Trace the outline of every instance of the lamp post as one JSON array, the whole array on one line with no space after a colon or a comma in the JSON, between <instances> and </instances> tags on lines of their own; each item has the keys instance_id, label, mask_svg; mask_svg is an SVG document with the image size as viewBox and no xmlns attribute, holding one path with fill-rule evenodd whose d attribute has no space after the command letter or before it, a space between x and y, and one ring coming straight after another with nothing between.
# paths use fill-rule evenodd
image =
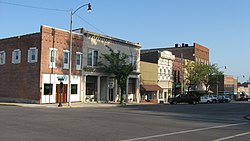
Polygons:
<instances>
[{"instance_id":1,"label":"lamp post","mask_svg":"<svg viewBox=\"0 0 250 141\"><path fill-rule=\"evenodd\" d=\"M70 43L69 54L70 52L69 57L70 58L69 65L69 77L68 86L69 84L68 88L69 100L68 106L71 106L71 83L72 67L72 23L73 19L72 19L74 14L80 9L86 6L88 6L88 12L91 12L92 8L91 10L91 4L89 3L87 4L85 4L81 6L75 10L73 10L75 11L71 10L70 17Z\"/></svg>"},{"instance_id":2,"label":"lamp post","mask_svg":"<svg viewBox=\"0 0 250 141\"><path fill-rule=\"evenodd\" d=\"M183 62L183 53L181 53L181 73L182 77L181 84L181 94L185 93L184 92L183 88L184 90L184 75Z\"/></svg>"},{"instance_id":3,"label":"lamp post","mask_svg":"<svg viewBox=\"0 0 250 141\"><path fill-rule=\"evenodd\" d=\"M218 87L219 82L218 79L218 74L217 77L217 86L216 87L217 97L218 99L218 90L219 92ZM218 69L222 68L226 69L226 66L221 66L223 67L219 67Z\"/></svg>"},{"instance_id":4,"label":"lamp post","mask_svg":"<svg viewBox=\"0 0 250 141\"><path fill-rule=\"evenodd\" d=\"M238 100L240 98L240 94L238 94L238 78L240 77L244 77L242 78L246 77L243 75L239 75L238 77L237 75L237 80L236 89L236 93Z\"/></svg>"}]
</instances>

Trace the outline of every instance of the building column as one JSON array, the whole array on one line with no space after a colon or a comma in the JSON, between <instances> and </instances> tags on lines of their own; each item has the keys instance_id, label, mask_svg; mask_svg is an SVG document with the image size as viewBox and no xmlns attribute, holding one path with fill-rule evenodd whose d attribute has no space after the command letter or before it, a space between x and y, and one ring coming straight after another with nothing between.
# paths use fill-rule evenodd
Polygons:
<instances>
[{"instance_id":1,"label":"building column","mask_svg":"<svg viewBox=\"0 0 250 141\"><path fill-rule=\"evenodd\" d=\"M119 89L117 84L117 80L115 78L114 83L114 102L118 102L119 98Z\"/></svg>"},{"instance_id":2,"label":"building column","mask_svg":"<svg viewBox=\"0 0 250 141\"><path fill-rule=\"evenodd\" d=\"M129 102L128 95L128 90L129 84L128 86L129 78L127 78L126 83L126 88L125 99L124 97L125 102Z\"/></svg>"},{"instance_id":3,"label":"building column","mask_svg":"<svg viewBox=\"0 0 250 141\"><path fill-rule=\"evenodd\" d=\"M110 101L109 96L110 92L110 88L109 81L110 77L106 77L106 85L107 89L106 94L106 101L109 102Z\"/></svg>"},{"instance_id":4,"label":"building column","mask_svg":"<svg viewBox=\"0 0 250 141\"><path fill-rule=\"evenodd\" d=\"M86 75L82 75L81 80L81 91L80 98L81 102L86 103Z\"/></svg>"},{"instance_id":5,"label":"building column","mask_svg":"<svg viewBox=\"0 0 250 141\"><path fill-rule=\"evenodd\" d=\"M156 98L158 102L157 103L159 102L159 97L160 91L158 90L157 89Z\"/></svg>"},{"instance_id":6,"label":"building column","mask_svg":"<svg viewBox=\"0 0 250 141\"><path fill-rule=\"evenodd\" d=\"M97 101L99 104L100 100L100 76L97 76Z\"/></svg>"},{"instance_id":7,"label":"building column","mask_svg":"<svg viewBox=\"0 0 250 141\"><path fill-rule=\"evenodd\" d=\"M136 78L136 94L135 92L136 98L136 102L139 103L140 101L140 97L141 99L140 94L140 82L139 78Z\"/></svg>"}]
</instances>

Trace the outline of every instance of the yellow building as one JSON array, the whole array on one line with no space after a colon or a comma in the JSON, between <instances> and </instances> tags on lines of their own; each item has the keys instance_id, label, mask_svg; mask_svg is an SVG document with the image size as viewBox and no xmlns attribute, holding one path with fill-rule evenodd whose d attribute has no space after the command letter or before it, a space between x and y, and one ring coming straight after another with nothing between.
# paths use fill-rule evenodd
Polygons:
<instances>
[{"instance_id":1,"label":"yellow building","mask_svg":"<svg viewBox=\"0 0 250 141\"><path fill-rule=\"evenodd\" d=\"M140 63L141 79L141 102L147 102L158 103L158 100L161 93L162 95L162 89L158 84L158 64L141 61Z\"/></svg>"}]
</instances>

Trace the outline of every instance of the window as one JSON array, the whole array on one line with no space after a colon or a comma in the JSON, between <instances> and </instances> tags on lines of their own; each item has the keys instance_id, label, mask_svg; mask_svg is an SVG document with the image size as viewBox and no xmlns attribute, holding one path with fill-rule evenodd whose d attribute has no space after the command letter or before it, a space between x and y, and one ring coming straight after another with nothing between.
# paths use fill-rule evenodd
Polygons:
<instances>
[{"instance_id":1,"label":"window","mask_svg":"<svg viewBox=\"0 0 250 141\"><path fill-rule=\"evenodd\" d=\"M31 63L37 62L38 50L37 48L33 47L34 48L30 48L28 51L28 62Z\"/></svg>"},{"instance_id":2,"label":"window","mask_svg":"<svg viewBox=\"0 0 250 141\"><path fill-rule=\"evenodd\" d=\"M53 48L50 48L50 66L48 67L52 68L56 68L56 53L57 49Z\"/></svg>"},{"instance_id":3,"label":"window","mask_svg":"<svg viewBox=\"0 0 250 141\"><path fill-rule=\"evenodd\" d=\"M54 84L44 84L44 95L52 95L53 85Z\"/></svg>"},{"instance_id":4,"label":"window","mask_svg":"<svg viewBox=\"0 0 250 141\"><path fill-rule=\"evenodd\" d=\"M63 65L63 69L69 69L69 51L68 50L64 50L63 56L64 54Z\"/></svg>"},{"instance_id":5,"label":"window","mask_svg":"<svg viewBox=\"0 0 250 141\"><path fill-rule=\"evenodd\" d=\"M133 67L133 70L136 70L136 60L137 60L136 56L132 56L131 54L130 58L130 62Z\"/></svg>"},{"instance_id":6,"label":"window","mask_svg":"<svg viewBox=\"0 0 250 141\"><path fill-rule=\"evenodd\" d=\"M97 66L98 60L98 51L92 49L88 49L87 60L87 65L90 66Z\"/></svg>"},{"instance_id":7,"label":"window","mask_svg":"<svg viewBox=\"0 0 250 141\"><path fill-rule=\"evenodd\" d=\"M159 99L163 99L163 94L161 93L159 93Z\"/></svg>"},{"instance_id":8,"label":"window","mask_svg":"<svg viewBox=\"0 0 250 141\"><path fill-rule=\"evenodd\" d=\"M77 84L71 84L71 94L77 94Z\"/></svg>"},{"instance_id":9,"label":"window","mask_svg":"<svg viewBox=\"0 0 250 141\"><path fill-rule=\"evenodd\" d=\"M0 65L6 64L5 63L5 53L6 55L5 51L0 51Z\"/></svg>"},{"instance_id":10,"label":"window","mask_svg":"<svg viewBox=\"0 0 250 141\"><path fill-rule=\"evenodd\" d=\"M21 53L20 49L16 49L12 51L12 62L13 64L17 64L21 62Z\"/></svg>"},{"instance_id":11,"label":"window","mask_svg":"<svg viewBox=\"0 0 250 141\"><path fill-rule=\"evenodd\" d=\"M82 53L80 52L76 52L76 69L79 70L81 69L81 61Z\"/></svg>"}]
</instances>

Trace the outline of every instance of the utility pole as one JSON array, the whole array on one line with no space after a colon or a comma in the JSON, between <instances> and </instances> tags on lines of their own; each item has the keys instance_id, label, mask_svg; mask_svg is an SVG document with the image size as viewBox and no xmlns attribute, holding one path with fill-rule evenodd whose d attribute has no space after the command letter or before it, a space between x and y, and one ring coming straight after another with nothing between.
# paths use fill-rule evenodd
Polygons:
<instances>
[{"instance_id":1,"label":"utility pole","mask_svg":"<svg viewBox=\"0 0 250 141\"><path fill-rule=\"evenodd\" d=\"M183 63L183 53L181 53L181 73L182 77L181 84L181 94L185 93L184 92L183 88L184 90L184 76Z\"/></svg>"}]
</instances>

